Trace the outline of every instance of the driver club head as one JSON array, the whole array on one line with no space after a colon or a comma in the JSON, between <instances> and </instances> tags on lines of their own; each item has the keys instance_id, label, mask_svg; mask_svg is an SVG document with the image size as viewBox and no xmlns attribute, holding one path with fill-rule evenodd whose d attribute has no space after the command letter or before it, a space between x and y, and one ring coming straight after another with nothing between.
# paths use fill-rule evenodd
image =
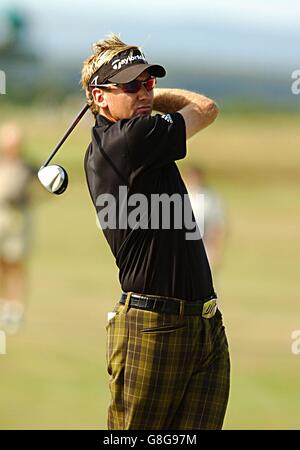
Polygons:
<instances>
[{"instance_id":1,"label":"driver club head","mask_svg":"<svg viewBox=\"0 0 300 450\"><path fill-rule=\"evenodd\" d=\"M39 180L48 192L58 195L63 193L66 189L68 184L68 177L67 173L64 168L58 165L48 165L58 151L61 147L67 138L90 107L89 104L85 104L62 137L50 155L44 163L39 170L38 175Z\"/></svg>"},{"instance_id":2,"label":"driver club head","mask_svg":"<svg viewBox=\"0 0 300 450\"><path fill-rule=\"evenodd\" d=\"M39 180L48 192L58 195L62 194L66 190L68 183L68 177L67 173L64 168L58 165L51 165L47 166L43 166L39 169L38 176Z\"/></svg>"}]
</instances>

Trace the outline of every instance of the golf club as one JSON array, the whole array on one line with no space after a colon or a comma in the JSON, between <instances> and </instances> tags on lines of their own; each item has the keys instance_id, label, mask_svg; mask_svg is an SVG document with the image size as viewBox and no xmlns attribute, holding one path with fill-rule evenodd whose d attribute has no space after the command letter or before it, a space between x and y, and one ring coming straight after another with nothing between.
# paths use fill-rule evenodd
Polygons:
<instances>
[{"instance_id":1,"label":"golf club","mask_svg":"<svg viewBox=\"0 0 300 450\"><path fill-rule=\"evenodd\" d=\"M58 195L63 193L66 189L68 184L68 176L66 171L63 167L56 165L52 165L48 166L49 163L53 158L67 138L89 108L89 104L85 104L76 117L54 149L50 155L44 163L40 168L38 172L38 177L41 184L46 188L48 192Z\"/></svg>"}]
</instances>

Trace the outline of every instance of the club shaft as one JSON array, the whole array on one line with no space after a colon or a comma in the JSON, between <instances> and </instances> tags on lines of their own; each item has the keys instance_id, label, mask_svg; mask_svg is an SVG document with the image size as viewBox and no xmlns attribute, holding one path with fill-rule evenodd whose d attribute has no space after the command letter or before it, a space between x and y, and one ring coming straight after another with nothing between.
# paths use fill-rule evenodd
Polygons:
<instances>
[{"instance_id":1,"label":"club shaft","mask_svg":"<svg viewBox=\"0 0 300 450\"><path fill-rule=\"evenodd\" d=\"M58 143L48 158L45 162L42 167L46 167L53 158L59 149L73 130L84 115L89 108L89 104L85 104L84 106L76 117L72 123L66 131L62 138Z\"/></svg>"}]
</instances>

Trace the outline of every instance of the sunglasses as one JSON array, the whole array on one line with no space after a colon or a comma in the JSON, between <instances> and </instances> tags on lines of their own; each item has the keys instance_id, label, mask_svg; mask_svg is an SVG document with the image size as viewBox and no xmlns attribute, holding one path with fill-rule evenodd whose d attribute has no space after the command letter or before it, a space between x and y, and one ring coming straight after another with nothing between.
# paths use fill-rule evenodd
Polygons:
<instances>
[{"instance_id":1,"label":"sunglasses","mask_svg":"<svg viewBox=\"0 0 300 450\"><path fill-rule=\"evenodd\" d=\"M151 77L144 81L136 80L126 83L108 83L96 85L91 86L94 87L105 87L103 88L114 86L121 88L124 93L136 93L140 90L143 85L147 91L150 92L155 87L156 83L156 79L155 77Z\"/></svg>"}]
</instances>

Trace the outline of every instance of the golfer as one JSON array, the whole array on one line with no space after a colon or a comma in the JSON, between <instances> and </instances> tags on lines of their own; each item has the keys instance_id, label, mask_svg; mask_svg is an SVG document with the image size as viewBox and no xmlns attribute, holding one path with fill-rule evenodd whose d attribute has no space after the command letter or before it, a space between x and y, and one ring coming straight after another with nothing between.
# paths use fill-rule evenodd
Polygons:
<instances>
[{"instance_id":1,"label":"golfer","mask_svg":"<svg viewBox=\"0 0 300 450\"><path fill-rule=\"evenodd\" d=\"M228 400L230 367L228 347L221 314L218 309L210 269L200 233L190 236L186 224L178 225L178 208L169 207L168 227L154 206L153 198L180 198L184 207L187 192L175 162L186 157L186 140L212 123L218 114L218 109L214 101L200 94L179 89L159 89L155 87L157 78L165 77L166 72L162 66L148 63L140 47L125 44L116 35L94 44L94 53L83 63L82 84L96 121L92 131L92 140L87 150L84 163L88 187L98 218L119 270L119 278L122 291L107 324L107 367L110 378L111 401L108 410L108 430L221 429ZM166 204L162 204L162 213L166 213ZM152 115L153 110L163 113ZM190 202L188 206L192 217Z\"/></svg>"}]
</instances>

